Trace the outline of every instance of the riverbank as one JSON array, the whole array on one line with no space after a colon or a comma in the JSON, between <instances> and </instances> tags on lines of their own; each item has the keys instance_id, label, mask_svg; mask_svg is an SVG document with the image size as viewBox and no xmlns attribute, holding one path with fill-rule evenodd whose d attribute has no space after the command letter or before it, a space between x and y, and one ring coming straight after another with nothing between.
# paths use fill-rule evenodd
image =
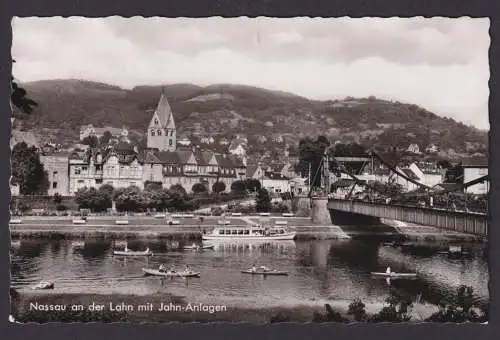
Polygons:
<instances>
[{"instance_id":1,"label":"riverbank","mask_svg":"<svg viewBox=\"0 0 500 340\"><path fill-rule=\"evenodd\" d=\"M331 307L343 317L352 320L351 316L347 314L349 301L315 302L286 306L249 307L211 302L186 301L185 298L166 293L159 293L145 296L133 295L72 294L49 291L42 292L20 292L19 300L15 302L13 312L19 321L40 323L61 321L71 322L100 321L104 319L110 322L121 321L131 323L202 322L229 322L268 323L277 318L291 322L305 323L311 322L314 312L325 313L324 303L329 303ZM413 308L411 313L413 322L422 321L438 310L436 306L417 304ZM380 303L374 304L366 303L366 310L368 314L377 313L384 305ZM45 309L60 309L66 306L64 311L48 311ZM107 320L111 317L116 320Z\"/></svg>"}]
</instances>

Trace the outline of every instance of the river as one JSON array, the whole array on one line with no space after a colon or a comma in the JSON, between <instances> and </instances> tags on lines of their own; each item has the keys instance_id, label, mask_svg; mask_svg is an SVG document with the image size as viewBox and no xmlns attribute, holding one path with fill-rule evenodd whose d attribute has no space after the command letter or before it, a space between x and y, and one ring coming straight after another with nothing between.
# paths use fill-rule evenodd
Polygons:
<instances>
[{"instance_id":1,"label":"river","mask_svg":"<svg viewBox=\"0 0 500 340\"><path fill-rule=\"evenodd\" d=\"M394 291L420 298L422 302L435 305L447 294L454 292L460 284L472 286L478 303L487 303L489 277L485 244L471 244L463 246L471 253L467 256L456 259L437 252L436 243L419 243L418 247L409 246L403 249L384 245L382 240L364 239L309 241L287 241L271 243L242 243L236 244L212 242L215 246L214 250L198 251L182 251L183 241L159 240L136 240L128 242L128 248L135 250L144 250L148 246L156 255L146 258L125 258L113 255L113 249L124 247L111 240L86 240L82 249L76 249L69 240L40 240L24 239L12 249L11 286L23 291L42 280L52 280L55 284L55 291L63 293L129 294L144 295L166 292L200 302L257 307L289 306L315 304L332 301L350 301L358 297L368 303L381 303ZM162 280L156 277L143 277L141 268L156 267L161 263L181 269L187 262L193 270L201 272L201 278ZM278 277L257 277L241 274L241 270L250 267L253 263L288 271L290 276ZM384 271L389 264L395 272L417 271L419 278L412 280L392 280L378 279L371 276L370 271Z\"/></svg>"}]
</instances>

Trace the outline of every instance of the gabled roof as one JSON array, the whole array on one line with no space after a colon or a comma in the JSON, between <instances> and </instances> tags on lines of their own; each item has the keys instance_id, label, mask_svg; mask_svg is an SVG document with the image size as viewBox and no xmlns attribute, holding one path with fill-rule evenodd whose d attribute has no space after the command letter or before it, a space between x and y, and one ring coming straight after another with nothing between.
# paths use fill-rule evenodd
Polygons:
<instances>
[{"instance_id":1,"label":"gabled roof","mask_svg":"<svg viewBox=\"0 0 500 340\"><path fill-rule=\"evenodd\" d=\"M234 168L234 165L228 157L224 157L224 155L218 154L215 155L219 167L226 168Z\"/></svg>"},{"instance_id":2,"label":"gabled roof","mask_svg":"<svg viewBox=\"0 0 500 340\"><path fill-rule=\"evenodd\" d=\"M160 125L164 128L165 128L170 124L168 123L174 124L174 129L175 127L175 123L174 123L172 111L168 101L166 95L162 92L158 105L155 111L155 113L160 121Z\"/></svg>"},{"instance_id":3,"label":"gabled roof","mask_svg":"<svg viewBox=\"0 0 500 340\"><path fill-rule=\"evenodd\" d=\"M239 167L240 168L245 167L245 166L242 160L238 157L234 155L228 155L229 158L235 167Z\"/></svg>"},{"instance_id":4,"label":"gabled roof","mask_svg":"<svg viewBox=\"0 0 500 340\"><path fill-rule=\"evenodd\" d=\"M259 165L253 164L248 164L246 168L246 176L249 177L253 177L255 173L259 167Z\"/></svg>"},{"instance_id":5,"label":"gabled roof","mask_svg":"<svg viewBox=\"0 0 500 340\"><path fill-rule=\"evenodd\" d=\"M179 150L181 151L177 151L179 159L180 159L181 164L188 164L188 163L190 159L193 154L193 152L189 150Z\"/></svg>"},{"instance_id":6,"label":"gabled roof","mask_svg":"<svg viewBox=\"0 0 500 340\"><path fill-rule=\"evenodd\" d=\"M167 151L158 151L160 152L155 152L154 156L159 160L159 163L164 164L175 164L180 165L181 161L177 152Z\"/></svg>"},{"instance_id":7,"label":"gabled roof","mask_svg":"<svg viewBox=\"0 0 500 340\"><path fill-rule=\"evenodd\" d=\"M414 180L418 180L419 178L412 170L407 168L404 168L400 170L409 178Z\"/></svg>"}]
</instances>

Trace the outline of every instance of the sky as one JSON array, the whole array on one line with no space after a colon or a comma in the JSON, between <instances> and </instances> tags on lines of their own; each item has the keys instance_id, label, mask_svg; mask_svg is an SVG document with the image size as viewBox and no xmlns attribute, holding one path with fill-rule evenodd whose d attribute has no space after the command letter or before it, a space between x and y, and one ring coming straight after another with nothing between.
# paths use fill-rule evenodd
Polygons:
<instances>
[{"instance_id":1,"label":"sky","mask_svg":"<svg viewBox=\"0 0 500 340\"><path fill-rule=\"evenodd\" d=\"M482 129L489 129L488 109L489 49L489 19L485 18L310 18L171 18L115 17L101 18L63 17L41 18L32 17L12 19L12 55L16 62L13 66L13 76L23 82L40 80L73 78L97 81L129 88L139 85L190 83L204 86L219 83L242 84L290 92L312 99L323 100L370 96L420 105L442 116L447 116Z\"/></svg>"}]
</instances>

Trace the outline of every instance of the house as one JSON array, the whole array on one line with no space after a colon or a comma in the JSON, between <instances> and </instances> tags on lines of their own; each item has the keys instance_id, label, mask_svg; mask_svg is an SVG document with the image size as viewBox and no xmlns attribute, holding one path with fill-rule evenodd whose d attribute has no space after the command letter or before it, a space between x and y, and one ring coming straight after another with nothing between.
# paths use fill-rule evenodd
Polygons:
<instances>
[{"instance_id":1,"label":"house","mask_svg":"<svg viewBox=\"0 0 500 340\"><path fill-rule=\"evenodd\" d=\"M443 182L444 178L444 170L440 168L436 165L428 162L421 162L419 163L412 163L409 167L412 171L419 178L418 182L430 187L432 187L438 184Z\"/></svg>"},{"instance_id":2,"label":"house","mask_svg":"<svg viewBox=\"0 0 500 340\"><path fill-rule=\"evenodd\" d=\"M110 134L115 137L128 137L128 130L124 125L121 129L113 127L95 128L92 124L81 126L80 131L80 141L81 141L88 137L93 136L101 138L107 130Z\"/></svg>"},{"instance_id":3,"label":"house","mask_svg":"<svg viewBox=\"0 0 500 340\"><path fill-rule=\"evenodd\" d=\"M229 148L229 153L233 154L231 155L236 155L240 157L245 157L246 155L246 151L245 147L241 144L236 144L238 145L231 144Z\"/></svg>"},{"instance_id":4,"label":"house","mask_svg":"<svg viewBox=\"0 0 500 340\"><path fill-rule=\"evenodd\" d=\"M262 165L248 164L246 168L246 178L262 180L264 175L264 171L261 166Z\"/></svg>"},{"instance_id":5,"label":"house","mask_svg":"<svg viewBox=\"0 0 500 340\"><path fill-rule=\"evenodd\" d=\"M297 196L306 195L308 194L310 189L309 190L308 180L307 178L295 177L296 178L292 178L289 180L290 192Z\"/></svg>"},{"instance_id":6,"label":"house","mask_svg":"<svg viewBox=\"0 0 500 340\"><path fill-rule=\"evenodd\" d=\"M191 141L189 140L190 139L184 138L179 140L178 139L177 144L184 146L189 146L191 145Z\"/></svg>"},{"instance_id":7,"label":"house","mask_svg":"<svg viewBox=\"0 0 500 340\"><path fill-rule=\"evenodd\" d=\"M136 186L142 189L143 185L142 177L143 173L143 162L132 146L125 143L120 143L116 147L100 148L90 148L83 152L74 152L69 157L69 194L72 195L82 188L88 187L98 188L105 183L111 185L115 188L125 188L131 186Z\"/></svg>"},{"instance_id":8,"label":"house","mask_svg":"<svg viewBox=\"0 0 500 340\"><path fill-rule=\"evenodd\" d=\"M432 144L431 144L424 150L428 153L435 153L439 152L439 149L436 145Z\"/></svg>"},{"instance_id":9,"label":"house","mask_svg":"<svg viewBox=\"0 0 500 340\"><path fill-rule=\"evenodd\" d=\"M420 150L418 144L410 144L406 151L414 154L420 154Z\"/></svg>"},{"instance_id":10,"label":"house","mask_svg":"<svg viewBox=\"0 0 500 340\"><path fill-rule=\"evenodd\" d=\"M282 135L276 135L272 137L272 141L275 143L283 143L284 141L284 139Z\"/></svg>"},{"instance_id":11,"label":"house","mask_svg":"<svg viewBox=\"0 0 500 340\"><path fill-rule=\"evenodd\" d=\"M488 166L487 162L464 162L461 166L463 169L463 183L467 183L480 178L488 175ZM466 193L481 195L487 194L489 191L490 184L488 179L480 183L475 184L466 188Z\"/></svg>"},{"instance_id":12,"label":"house","mask_svg":"<svg viewBox=\"0 0 500 340\"><path fill-rule=\"evenodd\" d=\"M271 194L279 194L287 192L290 192L291 187L290 185L289 178L283 176L279 173L273 172L265 172L262 181L262 187L267 190Z\"/></svg>"},{"instance_id":13,"label":"house","mask_svg":"<svg viewBox=\"0 0 500 340\"><path fill-rule=\"evenodd\" d=\"M48 195L53 195L57 193L62 196L68 196L70 192L69 179L69 159L70 153L51 153L49 154L40 155L40 161L43 165L46 172L47 172L49 184L48 191Z\"/></svg>"}]
</instances>

